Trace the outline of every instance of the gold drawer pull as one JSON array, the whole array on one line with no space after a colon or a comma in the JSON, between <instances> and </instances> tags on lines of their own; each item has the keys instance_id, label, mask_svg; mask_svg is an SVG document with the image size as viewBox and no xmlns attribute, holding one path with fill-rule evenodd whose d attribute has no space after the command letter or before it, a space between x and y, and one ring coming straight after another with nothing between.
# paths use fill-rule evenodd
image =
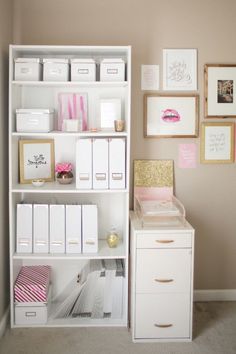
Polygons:
<instances>
[{"instance_id":1,"label":"gold drawer pull","mask_svg":"<svg viewBox=\"0 0 236 354\"><path fill-rule=\"evenodd\" d=\"M155 281L161 283L169 283L174 281L174 279L157 279L156 277Z\"/></svg>"},{"instance_id":2,"label":"gold drawer pull","mask_svg":"<svg viewBox=\"0 0 236 354\"><path fill-rule=\"evenodd\" d=\"M168 328L173 326L173 324L154 324L155 327L162 328Z\"/></svg>"},{"instance_id":3,"label":"gold drawer pull","mask_svg":"<svg viewBox=\"0 0 236 354\"><path fill-rule=\"evenodd\" d=\"M173 240L156 240L157 243L164 243L164 244L168 243L172 243L175 241Z\"/></svg>"}]
</instances>

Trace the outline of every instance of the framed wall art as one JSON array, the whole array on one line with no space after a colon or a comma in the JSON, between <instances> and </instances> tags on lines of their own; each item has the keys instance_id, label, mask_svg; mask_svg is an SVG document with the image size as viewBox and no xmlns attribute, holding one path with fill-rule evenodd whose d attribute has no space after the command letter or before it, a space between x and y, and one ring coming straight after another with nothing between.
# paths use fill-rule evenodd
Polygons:
<instances>
[{"instance_id":1,"label":"framed wall art","mask_svg":"<svg viewBox=\"0 0 236 354\"><path fill-rule=\"evenodd\" d=\"M236 117L236 64L206 64L204 68L205 86L205 114L206 118L219 118Z\"/></svg>"},{"instance_id":2,"label":"framed wall art","mask_svg":"<svg viewBox=\"0 0 236 354\"><path fill-rule=\"evenodd\" d=\"M176 138L183 137L198 137L198 105L199 99L198 95L168 95L148 94L144 94L144 137L150 138L161 137L165 138L176 137Z\"/></svg>"},{"instance_id":3,"label":"framed wall art","mask_svg":"<svg viewBox=\"0 0 236 354\"><path fill-rule=\"evenodd\" d=\"M163 49L163 89L168 90L197 91L197 49Z\"/></svg>"},{"instance_id":4,"label":"framed wall art","mask_svg":"<svg viewBox=\"0 0 236 354\"><path fill-rule=\"evenodd\" d=\"M31 140L19 140L19 155L20 177L20 183L31 183L35 179L42 179L46 181L54 181L54 139L47 139L43 140L39 139L33 139Z\"/></svg>"},{"instance_id":5,"label":"framed wall art","mask_svg":"<svg viewBox=\"0 0 236 354\"><path fill-rule=\"evenodd\" d=\"M230 122L218 122L220 123L215 122L207 123L203 122L201 128L201 163L232 163L234 160L234 123Z\"/></svg>"}]
</instances>

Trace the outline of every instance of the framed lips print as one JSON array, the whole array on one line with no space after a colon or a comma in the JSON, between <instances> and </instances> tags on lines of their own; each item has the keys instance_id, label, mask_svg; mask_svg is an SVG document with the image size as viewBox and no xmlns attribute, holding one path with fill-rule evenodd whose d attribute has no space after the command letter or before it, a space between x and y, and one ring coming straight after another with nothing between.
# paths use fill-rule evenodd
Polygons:
<instances>
[{"instance_id":1,"label":"framed lips print","mask_svg":"<svg viewBox=\"0 0 236 354\"><path fill-rule=\"evenodd\" d=\"M144 137L149 138L163 138L198 137L198 111L199 99L198 95L168 95L148 94L144 94Z\"/></svg>"}]
</instances>

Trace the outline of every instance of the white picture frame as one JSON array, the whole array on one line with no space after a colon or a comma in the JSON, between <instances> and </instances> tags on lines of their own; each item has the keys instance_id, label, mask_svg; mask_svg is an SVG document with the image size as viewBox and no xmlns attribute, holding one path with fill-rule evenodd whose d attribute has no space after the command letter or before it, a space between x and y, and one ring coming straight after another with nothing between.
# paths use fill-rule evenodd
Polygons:
<instances>
[{"instance_id":1,"label":"white picture frame","mask_svg":"<svg viewBox=\"0 0 236 354\"><path fill-rule=\"evenodd\" d=\"M200 154L201 163L217 164L228 163L234 163L234 122L204 122L201 126L201 156Z\"/></svg>"},{"instance_id":2,"label":"white picture frame","mask_svg":"<svg viewBox=\"0 0 236 354\"><path fill-rule=\"evenodd\" d=\"M55 164L54 149L54 139L33 139L31 140L19 140L19 155L20 177L20 183L26 184L31 182L36 179L42 179L47 182L54 181L54 168Z\"/></svg>"},{"instance_id":3,"label":"white picture frame","mask_svg":"<svg viewBox=\"0 0 236 354\"><path fill-rule=\"evenodd\" d=\"M236 118L236 64L205 64L204 68L205 86L205 118Z\"/></svg>"},{"instance_id":4,"label":"white picture frame","mask_svg":"<svg viewBox=\"0 0 236 354\"><path fill-rule=\"evenodd\" d=\"M161 138L198 137L198 114L199 96L195 94L177 94L173 95L155 94L144 94L144 137L149 138Z\"/></svg>"},{"instance_id":5,"label":"white picture frame","mask_svg":"<svg viewBox=\"0 0 236 354\"><path fill-rule=\"evenodd\" d=\"M197 91L197 49L163 49L163 90L176 91Z\"/></svg>"}]
</instances>

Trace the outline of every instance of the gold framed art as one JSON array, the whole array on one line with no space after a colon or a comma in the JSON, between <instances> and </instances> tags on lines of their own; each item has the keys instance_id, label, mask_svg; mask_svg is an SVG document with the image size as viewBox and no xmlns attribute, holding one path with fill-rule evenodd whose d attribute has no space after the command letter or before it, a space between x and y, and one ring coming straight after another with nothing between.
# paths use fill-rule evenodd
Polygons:
<instances>
[{"instance_id":1,"label":"gold framed art","mask_svg":"<svg viewBox=\"0 0 236 354\"><path fill-rule=\"evenodd\" d=\"M163 138L196 137L198 136L198 114L199 97L195 94L173 94L169 95L151 94L144 94L144 137L149 138Z\"/></svg>"},{"instance_id":2,"label":"gold framed art","mask_svg":"<svg viewBox=\"0 0 236 354\"><path fill-rule=\"evenodd\" d=\"M204 122L201 126L201 152L200 157L201 163L215 164L219 164L234 163L234 123L230 122Z\"/></svg>"},{"instance_id":3,"label":"gold framed art","mask_svg":"<svg viewBox=\"0 0 236 354\"><path fill-rule=\"evenodd\" d=\"M228 118L236 117L236 64L205 64L204 69L204 79L205 85L204 89L205 93L205 118Z\"/></svg>"},{"instance_id":4,"label":"gold framed art","mask_svg":"<svg viewBox=\"0 0 236 354\"><path fill-rule=\"evenodd\" d=\"M19 165L20 183L26 184L31 182L35 179L42 179L47 182L54 181L54 168L55 164L54 151L54 139L32 139L30 140L19 140Z\"/></svg>"}]
</instances>

